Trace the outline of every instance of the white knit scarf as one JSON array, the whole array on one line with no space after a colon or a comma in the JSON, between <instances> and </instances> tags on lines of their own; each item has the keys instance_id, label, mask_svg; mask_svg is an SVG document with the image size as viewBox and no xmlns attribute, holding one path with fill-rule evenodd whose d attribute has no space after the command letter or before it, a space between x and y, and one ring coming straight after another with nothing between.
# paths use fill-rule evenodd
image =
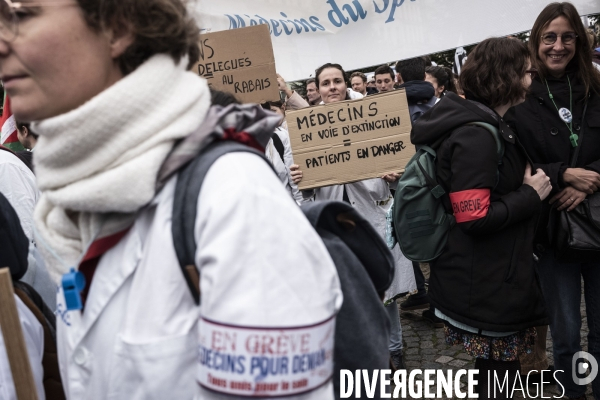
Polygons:
<instances>
[{"instance_id":1,"label":"white knit scarf","mask_svg":"<svg viewBox=\"0 0 600 400\"><path fill-rule=\"evenodd\" d=\"M156 181L158 170L176 141L193 132L204 119L210 104L210 94L206 82L195 74L185 71L185 60L178 65L167 55L156 55L125 77L80 107L65 114L35 123L31 127L40 136L36 148L35 165L38 182L42 195L34 214L39 247L44 255L50 273L57 282L70 266L75 266L91 241L119 232L132 224L136 211L149 203L156 194Z\"/></svg>"}]
</instances>

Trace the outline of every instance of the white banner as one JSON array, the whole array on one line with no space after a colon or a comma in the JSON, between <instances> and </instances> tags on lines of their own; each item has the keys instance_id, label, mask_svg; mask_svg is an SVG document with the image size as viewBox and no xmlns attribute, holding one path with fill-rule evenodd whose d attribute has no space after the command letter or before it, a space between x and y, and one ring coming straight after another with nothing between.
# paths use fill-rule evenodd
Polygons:
<instances>
[{"instance_id":1,"label":"white banner","mask_svg":"<svg viewBox=\"0 0 600 400\"><path fill-rule=\"evenodd\" d=\"M276 0L196 0L200 28L211 32L261 24L269 24L275 56L277 71L288 81L303 79L314 75L315 69L327 62L339 63L347 70L379 65L391 61L429 54L478 42L488 37L505 35L530 30L538 14L551 0ZM571 0L582 16L600 12L600 0Z\"/></svg>"}]
</instances>

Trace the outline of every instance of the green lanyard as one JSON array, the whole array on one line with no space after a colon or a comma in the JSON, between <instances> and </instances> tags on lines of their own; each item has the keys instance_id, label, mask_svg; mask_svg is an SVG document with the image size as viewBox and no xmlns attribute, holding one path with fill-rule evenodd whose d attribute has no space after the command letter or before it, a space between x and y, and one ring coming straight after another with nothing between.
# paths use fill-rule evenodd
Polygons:
<instances>
[{"instance_id":1,"label":"green lanyard","mask_svg":"<svg viewBox=\"0 0 600 400\"><path fill-rule=\"evenodd\" d=\"M572 125L572 116L570 124L564 121L571 134L569 138L571 143L572 147L577 147L579 136L573 132ZM560 111L555 102L546 79L545 80L549 96L556 109L559 113L559 117L563 118L560 115ZM572 96L572 90L569 76L567 75L568 82L570 91L570 107L569 111L572 115L573 109Z\"/></svg>"}]
</instances>

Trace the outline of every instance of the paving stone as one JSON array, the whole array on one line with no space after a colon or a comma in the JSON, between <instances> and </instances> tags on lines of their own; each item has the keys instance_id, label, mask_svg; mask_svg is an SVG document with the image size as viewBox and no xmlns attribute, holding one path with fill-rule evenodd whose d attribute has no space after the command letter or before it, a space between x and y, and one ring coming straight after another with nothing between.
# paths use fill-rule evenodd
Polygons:
<instances>
[{"instance_id":1,"label":"paving stone","mask_svg":"<svg viewBox=\"0 0 600 400\"><path fill-rule=\"evenodd\" d=\"M406 343L405 351L407 368L411 370L416 369L439 369L443 371L474 368L474 358L466 354L462 345L448 346L445 342L443 329L435 329L427 322L421 318L422 310L416 311L404 311L400 312L403 332L403 338ZM583 318L581 333L583 350L587 350L587 338L588 330L587 319ZM553 385L544 387L544 395L557 398L561 393L560 389ZM552 338L549 331L546 344L549 363L553 364ZM514 399L523 399L523 393L515 392ZM461 386L465 392L466 377L462 377ZM586 394L591 400L591 385L588 385ZM582 296L581 314L585 316L585 307ZM535 396L535 390L530 385L530 394ZM424 274L428 275L428 267L424 267ZM432 388L433 393L438 389ZM443 395L441 399L447 399Z\"/></svg>"},{"instance_id":2,"label":"paving stone","mask_svg":"<svg viewBox=\"0 0 600 400\"><path fill-rule=\"evenodd\" d=\"M427 362L422 365L422 369L430 369L437 370L442 369L445 367L442 364L434 362Z\"/></svg>"},{"instance_id":3,"label":"paving stone","mask_svg":"<svg viewBox=\"0 0 600 400\"><path fill-rule=\"evenodd\" d=\"M456 358L464 360L471 361L473 360L473 357L465 353L459 353L461 354L457 354Z\"/></svg>"},{"instance_id":4,"label":"paving stone","mask_svg":"<svg viewBox=\"0 0 600 400\"><path fill-rule=\"evenodd\" d=\"M447 349L440 350L439 354L444 355L450 356L454 356L457 354L457 350L451 349L453 348L447 348L447 346L443 346Z\"/></svg>"},{"instance_id":5,"label":"paving stone","mask_svg":"<svg viewBox=\"0 0 600 400\"><path fill-rule=\"evenodd\" d=\"M431 331L431 327L427 326L429 325L424 324L424 325L419 326L415 328L418 334L420 335L426 332L428 332L427 333Z\"/></svg>"},{"instance_id":6,"label":"paving stone","mask_svg":"<svg viewBox=\"0 0 600 400\"><path fill-rule=\"evenodd\" d=\"M460 360L455 360L448 363L448 364L454 367L460 368L464 367L467 363L466 361Z\"/></svg>"}]
</instances>

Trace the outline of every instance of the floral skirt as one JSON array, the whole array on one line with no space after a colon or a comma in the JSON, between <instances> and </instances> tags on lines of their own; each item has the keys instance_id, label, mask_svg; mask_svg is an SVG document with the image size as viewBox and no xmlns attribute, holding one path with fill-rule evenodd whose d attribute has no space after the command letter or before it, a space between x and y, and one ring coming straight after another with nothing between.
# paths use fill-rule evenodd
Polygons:
<instances>
[{"instance_id":1,"label":"floral skirt","mask_svg":"<svg viewBox=\"0 0 600 400\"><path fill-rule=\"evenodd\" d=\"M518 359L520 354L530 354L533 350L535 339L537 335L535 328L528 328L508 336L500 337L495 337L483 336L473 333L466 332L452 327L446 324L444 329L447 344L452 346L462 344L467 354L476 358L491 359L498 361L514 361Z\"/></svg>"}]
</instances>

